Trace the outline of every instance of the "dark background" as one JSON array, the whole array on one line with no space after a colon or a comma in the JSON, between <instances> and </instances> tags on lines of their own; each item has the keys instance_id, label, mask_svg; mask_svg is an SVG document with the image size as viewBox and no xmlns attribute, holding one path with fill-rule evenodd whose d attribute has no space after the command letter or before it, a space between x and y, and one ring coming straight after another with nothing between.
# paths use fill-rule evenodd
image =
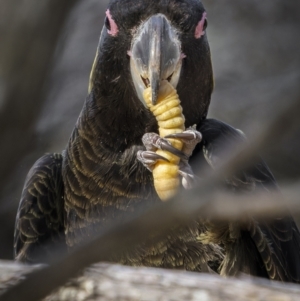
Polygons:
<instances>
[{"instance_id":1,"label":"dark background","mask_svg":"<svg viewBox=\"0 0 300 301\"><path fill-rule=\"evenodd\" d=\"M40 3L35 0L1 0L0 5L0 224L0 258L12 258L13 227L18 204L26 174L34 162L46 152L60 152L64 149L83 104L87 91L89 74L96 50L106 7L108 1L98 0L78 0L69 1L45 0ZM244 131L250 138L263 128L265 122L276 115L285 104L299 96L300 68L300 0L268 0L204 1L208 14L208 36L211 48L215 78L215 88L209 113L209 117L220 119ZM291 134L288 134L280 144L270 145L263 155L281 185L300 180L300 127Z\"/></svg>"}]
</instances>

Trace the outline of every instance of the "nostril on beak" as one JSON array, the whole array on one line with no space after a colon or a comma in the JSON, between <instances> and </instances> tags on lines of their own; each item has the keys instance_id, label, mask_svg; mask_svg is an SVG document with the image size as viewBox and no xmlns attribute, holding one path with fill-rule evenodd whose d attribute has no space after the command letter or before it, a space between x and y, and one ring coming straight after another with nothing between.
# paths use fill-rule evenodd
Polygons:
<instances>
[{"instance_id":1,"label":"nostril on beak","mask_svg":"<svg viewBox=\"0 0 300 301\"><path fill-rule=\"evenodd\" d=\"M141 76L141 78L146 88L148 88L150 86L150 82L148 78L145 78Z\"/></svg>"}]
</instances>

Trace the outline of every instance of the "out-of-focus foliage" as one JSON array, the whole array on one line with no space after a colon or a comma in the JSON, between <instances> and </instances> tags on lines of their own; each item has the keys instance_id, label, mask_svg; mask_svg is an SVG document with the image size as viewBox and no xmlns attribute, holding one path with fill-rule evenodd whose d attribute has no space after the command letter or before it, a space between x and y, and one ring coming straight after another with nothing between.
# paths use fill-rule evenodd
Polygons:
<instances>
[{"instance_id":1,"label":"out-of-focus foliage","mask_svg":"<svg viewBox=\"0 0 300 301\"><path fill-rule=\"evenodd\" d=\"M99 0L79 1L73 9L60 35L52 61L52 66L47 70L41 84L45 83L38 103L34 103L29 99L9 99L12 103L8 107L6 91L10 89L18 72L18 67L10 74L5 72L11 56L17 60L16 65L27 69L29 78L31 73L31 64L23 64L28 49L24 48L22 41L29 32L44 28L40 23L45 9L44 4L39 4L35 1L3 0L0 4L0 111L1 119L0 148L6 150L0 159L0 214L1 221L0 236L1 243L0 258L11 258L14 220L25 177L33 162L46 152L59 152L64 149L83 104L87 91L89 74L98 42L107 1ZM283 1L277 0L267 0L211 1L204 1L208 14L208 33L212 53L216 85L209 116L223 120L251 135L263 127L265 120L271 118L282 105L295 97L299 97L300 63L300 42L299 38L300 18L300 2L296 0ZM281 183L298 179L300 172L300 143L299 130L292 136L286 137L284 145L271 145L269 150L263 156ZM23 38L7 52L1 45L10 45L11 30L25 23ZM12 108L19 114L10 114L6 107ZM32 43L39 42L43 48L42 40L33 39ZM32 53L31 60L40 59ZM41 31L39 36L48 39ZM19 90L17 84L13 89Z\"/></svg>"}]
</instances>

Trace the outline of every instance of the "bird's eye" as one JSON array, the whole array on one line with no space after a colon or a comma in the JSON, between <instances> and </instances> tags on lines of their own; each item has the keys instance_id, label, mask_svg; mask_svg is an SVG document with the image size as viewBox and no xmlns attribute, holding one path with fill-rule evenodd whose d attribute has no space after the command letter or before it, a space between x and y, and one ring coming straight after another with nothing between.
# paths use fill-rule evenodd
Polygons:
<instances>
[{"instance_id":1,"label":"bird's eye","mask_svg":"<svg viewBox=\"0 0 300 301\"><path fill-rule=\"evenodd\" d=\"M104 24L107 29L108 30L109 30L110 32L111 28L109 19L106 15L105 19Z\"/></svg>"}]
</instances>

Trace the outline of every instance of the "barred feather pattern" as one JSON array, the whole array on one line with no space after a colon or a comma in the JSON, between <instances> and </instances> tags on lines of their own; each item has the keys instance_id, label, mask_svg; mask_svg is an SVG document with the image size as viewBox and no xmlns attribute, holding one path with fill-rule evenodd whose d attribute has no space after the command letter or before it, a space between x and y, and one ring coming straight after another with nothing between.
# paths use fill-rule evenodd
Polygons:
<instances>
[{"instance_id":1,"label":"barred feather pattern","mask_svg":"<svg viewBox=\"0 0 300 301\"><path fill-rule=\"evenodd\" d=\"M63 208L63 185L61 173L62 163L62 154L46 154L37 161L30 170L27 176L21 198L16 219L14 239L14 255L17 260L24 261L32 263L39 262L43 256L47 255L49 250L48 244L60 244L65 241L64 231Z\"/></svg>"},{"instance_id":2,"label":"barred feather pattern","mask_svg":"<svg viewBox=\"0 0 300 301\"><path fill-rule=\"evenodd\" d=\"M206 230L199 236L199 240L204 243L209 243L220 244L224 246L225 257L220 267L220 274L233 276L242 273L268 278L274 280L293 282L300 283L300 258L299 254L300 246L300 235L296 225L287 209L286 213L273 219L266 221L257 221L250 217L242 221L240 220L229 222L217 222L209 221L205 222ZM203 137L202 145L198 146L203 148L204 156L210 165L215 169L222 160L222 154L225 152L224 145L229 149L245 140L244 135L239 131L219 121L211 119L207 119L196 128L202 133ZM243 170L233 177L225 179L226 187L237 193L247 193L257 191L264 191L268 193L279 193L276 181L267 166L261 158L257 157L256 163L246 170Z\"/></svg>"},{"instance_id":3,"label":"barred feather pattern","mask_svg":"<svg viewBox=\"0 0 300 301\"><path fill-rule=\"evenodd\" d=\"M98 128L104 126L99 120L100 116L92 116L93 110L89 107L94 105L93 99L88 99L76 125L65 153L63 165L63 176L65 188L65 210L66 240L69 248L78 244L87 237L91 236L102 228L117 221L122 221L131 214L161 201L155 192L152 174L136 159L137 150L144 150L142 143L143 128L137 139L123 141L119 143L118 139L122 139L122 131L112 139L109 134L105 135L108 129ZM130 253L123 253L116 256L112 255L112 260L129 265L136 265L179 268L198 271L208 271L212 268L216 270L223 258L222 247L212 244L204 245L197 240L197 236L204 230L198 221L192 221L188 227L182 228L175 227L171 234L158 242L150 238ZM102 133L100 137L98 133Z\"/></svg>"}]
</instances>

